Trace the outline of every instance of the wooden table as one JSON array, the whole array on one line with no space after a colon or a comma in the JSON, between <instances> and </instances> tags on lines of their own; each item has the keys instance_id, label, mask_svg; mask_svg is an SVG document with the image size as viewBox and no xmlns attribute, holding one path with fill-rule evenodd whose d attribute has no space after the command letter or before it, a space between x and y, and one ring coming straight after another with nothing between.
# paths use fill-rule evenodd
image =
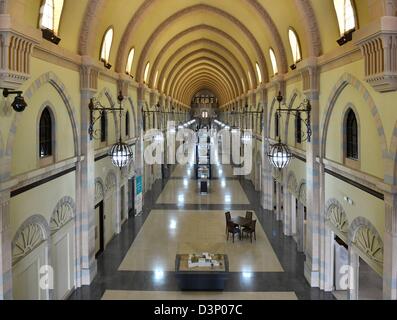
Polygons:
<instances>
[{"instance_id":1,"label":"wooden table","mask_svg":"<svg viewBox=\"0 0 397 320\"><path fill-rule=\"evenodd\" d=\"M238 216L240 217L233 218L231 219L232 223L241 227L249 227L252 221L253 220L248 219L244 217Z\"/></svg>"}]
</instances>

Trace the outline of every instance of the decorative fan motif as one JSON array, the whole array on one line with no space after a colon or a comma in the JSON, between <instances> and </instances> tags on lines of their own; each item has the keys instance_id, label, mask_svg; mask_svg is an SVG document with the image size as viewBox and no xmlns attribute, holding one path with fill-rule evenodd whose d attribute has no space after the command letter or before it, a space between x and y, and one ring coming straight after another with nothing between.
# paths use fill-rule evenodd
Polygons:
<instances>
[{"instance_id":1,"label":"decorative fan motif","mask_svg":"<svg viewBox=\"0 0 397 320\"><path fill-rule=\"evenodd\" d=\"M353 243L371 259L379 264L383 264L383 243L378 234L374 233L371 229L365 226L361 226L356 233L355 239L354 239Z\"/></svg>"},{"instance_id":2,"label":"decorative fan motif","mask_svg":"<svg viewBox=\"0 0 397 320\"><path fill-rule=\"evenodd\" d=\"M297 182L295 177L292 173L289 175L288 184L288 190L291 194L295 195L296 194L297 186Z\"/></svg>"},{"instance_id":3,"label":"decorative fan motif","mask_svg":"<svg viewBox=\"0 0 397 320\"><path fill-rule=\"evenodd\" d=\"M56 210L54 212L51 218L50 223L51 234L54 234L70 221L73 219L73 208L67 203L62 203L62 204L58 206Z\"/></svg>"},{"instance_id":4,"label":"decorative fan motif","mask_svg":"<svg viewBox=\"0 0 397 320\"><path fill-rule=\"evenodd\" d=\"M335 228L343 233L347 234L349 229L349 223L345 213L342 209L337 206L331 206L328 211L326 219L332 224Z\"/></svg>"},{"instance_id":5,"label":"decorative fan motif","mask_svg":"<svg viewBox=\"0 0 397 320\"><path fill-rule=\"evenodd\" d=\"M111 172L107 175L106 182L106 188L108 191L113 190L116 186L117 180L115 174L112 172Z\"/></svg>"},{"instance_id":6,"label":"decorative fan motif","mask_svg":"<svg viewBox=\"0 0 397 320\"><path fill-rule=\"evenodd\" d=\"M273 171L273 178L278 182L282 183L282 173L280 172L281 171L274 168Z\"/></svg>"},{"instance_id":7,"label":"decorative fan motif","mask_svg":"<svg viewBox=\"0 0 397 320\"><path fill-rule=\"evenodd\" d=\"M102 184L101 179L97 178L95 184L95 204L96 204L103 200L104 196L104 191L103 182Z\"/></svg>"},{"instance_id":8,"label":"decorative fan motif","mask_svg":"<svg viewBox=\"0 0 397 320\"><path fill-rule=\"evenodd\" d=\"M26 256L41 244L45 241L45 239L42 228L37 224L30 224L22 231L21 231L18 237L15 242L12 253L13 259L14 264Z\"/></svg>"},{"instance_id":9,"label":"decorative fan motif","mask_svg":"<svg viewBox=\"0 0 397 320\"><path fill-rule=\"evenodd\" d=\"M299 190L299 197L298 197L300 202L306 206L307 201L306 188L306 184L304 183L302 184L301 185L301 186Z\"/></svg>"}]
</instances>

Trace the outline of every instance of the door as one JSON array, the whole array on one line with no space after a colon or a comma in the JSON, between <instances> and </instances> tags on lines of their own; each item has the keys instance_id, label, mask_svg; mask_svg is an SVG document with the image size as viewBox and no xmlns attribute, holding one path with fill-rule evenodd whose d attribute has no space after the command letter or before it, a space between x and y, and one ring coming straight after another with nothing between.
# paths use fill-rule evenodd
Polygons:
<instances>
[{"instance_id":1,"label":"door","mask_svg":"<svg viewBox=\"0 0 397 320\"><path fill-rule=\"evenodd\" d=\"M74 288L75 284L75 269L74 265L75 261L75 252L74 248L75 242L74 232L75 228L75 222L72 220L58 231L52 235L52 261L54 268L54 283L55 287L54 294L54 298L58 300L66 299L67 297Z\"/></svg>"},{"instance_id":2,"label":"door","mask_svg":"<svg viewBox=\"0 0 397 320\"><path fill-rule=\"evenodd\" d=\"M128 213L130 217L134 216L135 214L135 178L131 178L128 182Z\"/></svg>"},{"instance_id":3,"label":"door","mask_svg":"<svg viewBox=\"0 0 397 320\"><path fill-rule=\"evenodd\" d=\"M123 224L124 223L126 219L125 208L125 188L123 185L121 188L120 195L121 193L120 210L120 214L121 224Z\"/></svg>"},{"instance_id":4,"label":"door","mask_svg":"<svg viewBox=\"0 0 397 320\"><path fill-rule=\"evenodd\" d=\"M102 200L95 208L96 222L95 233L96 249L95 247L96 253L96 257L98 257L104 250L104 205Z\"/></svg>"}]
</instances>

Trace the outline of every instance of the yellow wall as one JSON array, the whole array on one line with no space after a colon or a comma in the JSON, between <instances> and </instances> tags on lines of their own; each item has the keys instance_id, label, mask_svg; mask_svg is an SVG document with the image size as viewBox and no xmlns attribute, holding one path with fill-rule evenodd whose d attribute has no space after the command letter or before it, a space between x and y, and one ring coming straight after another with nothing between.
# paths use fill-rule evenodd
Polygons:
<instances>
[{"instance_id":1,"label":"yellow wall","mask_svg":"<svg viewBox=\"0 0 397 320\"><path fill-rule=\"evenodd\" d=\"M37 214L41 215L49 222L54 209L59 201L66 196L70 197L75 201L75 172L72 172L66 175L30 190L15 197L10 199L10 224L12 237L14 235L22 223L31 216Z\"/></svg>"},{"instance_id":2,"label":"yellow wall","mask_svg":"<svg viewBox=\"0 0 397 320\"><path fill-rule=\"evenodd\" d=\"M350 225L355 218L362 216L371 222L378 231L382 238L383 237L385 226L385 209L384 202L381 200L376 198L369 194L327 174L325 178L325 198L326 202L331 199L336 199L341 203L347 215ZM344 199L345 195L354 201L353 206L350 206Z\"/></svg>"}]
</instances>

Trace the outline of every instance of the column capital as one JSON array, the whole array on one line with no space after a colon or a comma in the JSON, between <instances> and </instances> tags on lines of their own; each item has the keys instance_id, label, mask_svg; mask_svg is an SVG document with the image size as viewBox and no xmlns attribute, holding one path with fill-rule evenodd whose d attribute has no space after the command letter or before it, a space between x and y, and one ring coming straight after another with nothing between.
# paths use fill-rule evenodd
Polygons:
<instances>
[{"instance_id":1,"label":"column capital","mask_svg":"<svg viewBox=\"0 0 397 320\"><path fill-rule=\"evenodd\" d=\"M2 58L2 62L0 68L0 87L15 90L21 87L24 83L30 79L30 68L33 49L41 40L40 32L36 30L26 29L25 27L15 24L10 15L6 14L0 14L0 38L2 39L0 45L0 55ZM4 1L2 6L5 6Z\"/></svg>"},{"instance_id":2,"label":"column capital","mask_svg":"<svg viewBox=\"0 0 397 320\"><path fill-rule=\"evenodd\" d=\"M100 70L97 64L91 57L87 56L82 56L82 63L80 67L80 88L82 92L91 92L95 93L98 89L98 81Z\"/></svg>"},{"instance_id":3,"label":"column capital","mask_svg":"<svg viewBox=\"0 0 397 320\"><path fill-rule=\"evenodd\" d=\"M384 16L374 23L363 29L358 30L356 35L359 40L356 42L359 47L360 48L365 61L365 81L373 87L377 91L382 93L384 92L397 91L397 58L395 54L395 48L397 45L397 17L393 16Z\"/></svg>"}]
</instances>

